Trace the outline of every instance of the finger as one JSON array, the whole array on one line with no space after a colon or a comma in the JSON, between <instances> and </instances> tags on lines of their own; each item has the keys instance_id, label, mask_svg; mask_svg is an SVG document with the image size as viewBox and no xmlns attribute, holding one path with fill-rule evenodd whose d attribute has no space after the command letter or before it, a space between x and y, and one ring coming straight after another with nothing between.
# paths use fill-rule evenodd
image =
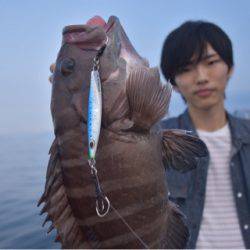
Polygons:
<instances>
[{"instance_id":1,"label":"finger","mask_svg":"<svg viewBox=\"0 0 250 250\"><path fill-rule=\"evenodd\" d=\"M50 75L48 80L49 80L50 83L53 83L53 75Z\"/></svg>"},{"instance_id":2,"label":"finger","mask_svg":"<svg viewBox=\"0 0 250 250\"><path fill-rule=\"evenodd\" d=\"M54 63L50 65L50 72L53 73L55 72L55 63Z\"/></svg>"}]
</instances>

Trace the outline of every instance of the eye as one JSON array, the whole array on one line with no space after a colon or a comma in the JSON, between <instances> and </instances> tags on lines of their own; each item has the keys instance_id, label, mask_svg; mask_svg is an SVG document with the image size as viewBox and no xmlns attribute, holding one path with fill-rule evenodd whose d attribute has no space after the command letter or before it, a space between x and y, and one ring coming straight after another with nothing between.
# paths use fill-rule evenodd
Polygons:
<instances>
[{"instance_id":1,"label":"eye","mask_svg":"<svg viewBox=\"0 0 250 250\"><path fill-rule=\"evenodd\" d=\"M191 67L184 67L182 70L182 72L187 72L191 71Z\"/></svg>"},{"instance_id":2,"label":"eye","mask_svg":"<svg viewBox=\"0 0 250 250\"><path fill-rule=\"evenodd\" d=\"M210 60L212 61L208 61L208 65L212 65L220 61L221 60Z\"/></svg>"},{"instance_id":3,"label":"eye","mask_svg":"<svg viewBox=\"0 0 250 250\"><path fill-rule=\"evenodd\" d=\"M187 73L193 70L194 68L194 66L193 65L190 65L180 68L179 72L180 74L185 73Z\"/></svg>"},{"instance_id":4,"label":"eye","mask_svg":"<svg viewBox=\"0 0 250 250\"><path fill-rule=\"evenodd\" d=\"M69 76L74 70L75 65L75 61L71 58L66 58L62 60L60 64L60 71L63 76Z\"/></svg>"}]
</instances>

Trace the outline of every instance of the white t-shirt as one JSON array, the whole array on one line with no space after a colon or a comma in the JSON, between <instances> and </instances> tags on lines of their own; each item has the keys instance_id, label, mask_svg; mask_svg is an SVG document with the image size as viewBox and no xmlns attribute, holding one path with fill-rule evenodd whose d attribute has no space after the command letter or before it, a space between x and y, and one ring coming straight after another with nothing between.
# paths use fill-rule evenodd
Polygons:
<instances>
[{"instance_id":1,"label":"white t-shirt","mask_svg":"<svg viewBox=\"0 0 250 250\"><path fill-rule=\"evenodd\" d=\"M228 124L227 123L224 127L216 131L210 132L197 130L198 135L205 143L208 149L210 156L210 160L208 170L205 201L202 221L199 233L196 248L244 248L244 244L240 229L233 193L230 172L230 164L232 148L231 135Z\"/></svg>"}]
</instances>

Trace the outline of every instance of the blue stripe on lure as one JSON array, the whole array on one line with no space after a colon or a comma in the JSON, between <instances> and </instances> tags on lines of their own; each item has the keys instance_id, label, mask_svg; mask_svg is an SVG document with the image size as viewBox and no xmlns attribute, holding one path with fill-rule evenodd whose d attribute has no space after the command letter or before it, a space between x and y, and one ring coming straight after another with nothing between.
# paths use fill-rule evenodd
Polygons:
<instances>
[{"instance_id":1,"label":"blue stripe on lure","mask_svg":"<svg viewBox=\"0 0 250 250\"><path fill-rule=\"evenodd\" d=\"M101 83L98 70L93 69L91 72L91 77L89 94L88 103L88 116L87 120L88 142L88 154L89 160L94 160L96 155L97 146L98 144L101 126L102 108L102 100Z\"/></svg>"}]
</instances>

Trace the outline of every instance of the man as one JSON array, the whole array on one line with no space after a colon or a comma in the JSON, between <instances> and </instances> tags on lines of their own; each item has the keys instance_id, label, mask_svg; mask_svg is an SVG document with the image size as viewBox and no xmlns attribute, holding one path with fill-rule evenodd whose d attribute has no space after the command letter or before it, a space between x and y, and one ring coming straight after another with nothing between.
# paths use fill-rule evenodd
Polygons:
<instances>
[{"instance_id":1,"label":"man","mask_svg":"<svg viewBox=\"0 0 250 250\"><path fill-rule=\"evenodd\" d=\"M196 134L206 143L209 153L209 157L200 161L196 170L181 174L168 167L166 173L170 192L169 197L176 202L187 217L187 221L190 231L190 238L187 248L250 248L250 121L235 118L226 111L224 106L225 90L233 70L233 57L231 41L224 31L215 24L201 21L187 21L168 35L164 43L161 60L161 67L163 75L172 84L174 89L181 94L187 105L187 110L178 117L165 120L161 123L164 129L174 128L191 130Z\"/></svg>"}]
</instances>

